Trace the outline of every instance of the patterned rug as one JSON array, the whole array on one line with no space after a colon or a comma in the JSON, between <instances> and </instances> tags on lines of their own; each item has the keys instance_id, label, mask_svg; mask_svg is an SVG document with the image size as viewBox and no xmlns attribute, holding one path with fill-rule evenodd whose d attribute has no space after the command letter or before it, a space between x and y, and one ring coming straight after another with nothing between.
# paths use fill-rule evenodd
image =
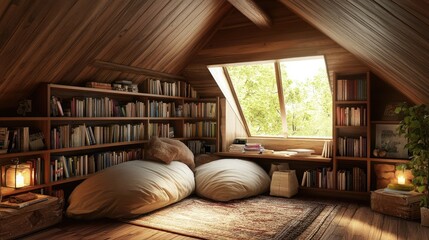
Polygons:
<instances>
[{"instance_id":1,"label":"patterned rug","mask_svg":"<svg viewBox=\"0 0 429 240\"><path fill-rule=\"evenodd\" d=\"M187 198L175 204L136 219L125 221L128 223L203 239L246 239L319 239L337 213L338 209L337 205L296 199L291 199L267 196L260 196L242 200L232 201L225 203L211 201L199 198Z\"/></svg>"}]
</instances>

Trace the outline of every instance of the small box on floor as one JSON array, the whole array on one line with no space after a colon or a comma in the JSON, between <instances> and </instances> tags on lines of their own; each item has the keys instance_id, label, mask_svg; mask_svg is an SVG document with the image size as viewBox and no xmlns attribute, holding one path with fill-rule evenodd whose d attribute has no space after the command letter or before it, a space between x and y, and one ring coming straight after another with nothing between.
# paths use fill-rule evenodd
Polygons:
<instances>
[{"instance_id":1,"label":"small box on floor","mask_svg":"<svg viewBox=\"0 0 429 240\"><path fill-rule=\"evenodd\" d=\"M297 194L299 188L295 170L286 170L282 171L274 171L272 177L270 188L270 195L274 196L278 196L287 197L289 198Z\"/></svg>"},{"instance_id":2,"label":"small box on floor","mask_svg":"<svg viewBox=\"0 0 429 240\"><path fill-rule=\"evenodd\" d=\"M371 192L371 209L374 211L389 215L406 219L420 219L420 200L423 194L412 192L407 193L409 194L401 194L393 191L389 191L384 189L380 189Z\"/></svg>"},{"instance_id":3,"label":"small box on floor","mask_svg":"<svg viewBox=\"0 0 429 240\"><path fill-rule=\"evenodd\" d=\"M0 207L0 239L13 239L48 227L58 223L62 220L62 211L63 206L62 201L55 197L46 196L47 200L33 204L33 205L23 207L19 209L11 208L6 208Z\"/></svg>"}]
</instances>

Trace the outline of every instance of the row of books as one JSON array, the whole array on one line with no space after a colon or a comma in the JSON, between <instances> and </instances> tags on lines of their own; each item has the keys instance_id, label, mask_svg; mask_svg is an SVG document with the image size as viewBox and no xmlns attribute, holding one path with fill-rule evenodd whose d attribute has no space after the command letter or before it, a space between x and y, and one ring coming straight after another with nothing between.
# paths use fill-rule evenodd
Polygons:
<instances>
[{"instance_id":1,"label":"row of books","mask_svg":"<svg viewBox=\"0 0 429 240\"><path fill-rule=\"evenodd\" d=\"M333 170L330 168L316 168L318 169L311 170L307 170L303 173L303 177L301 182L301 186L308 187L320 188L331 189L335 189L334 174Z\"/></svg>"},{"instance_id":2,"label":"row of books","mask_svg":"<svg viewBox=\"0 0 429 240\"><path fill-rule=\"evenodd\" d=\"M216 117L216 103L185 103L183 106L183 116L186 117L195 117L208 118L212 118Z\"/></svg>"},{"instance_id":3,"label":"row of books","mask_svg":"<svg viewBox=\"0 0 429 240\"><path fill-rule=\"evenodd\" d=\"M113 151L98 153L91 155L67 156L58 156L54 157L55 159L51 161L50 170L50 178L51 182L53 182L72 177L88 175L104 169L127 161L134 160L142 158L142 154L141 149L129 149L131 150L119 151Z\"/></svg>"},{"instance_id":4,"label":"row of books","mask_svg":"<svg viewBox=\"0 0 429 240\"><path fill-rule=\"evenodd\" d=\"M147 79L148 83L148 87L147 92L151 94L163 95L168 96L177 96L193 98L197 98L197 93L188 83L181 81L167 82L169 81L162 81L158 79Z\"/></svg>"},{"instance_id":5,"label":"row of books","mask_svg":"<svg viewBox=\"0 0 429 240\"><path fill-rule=\"evenodd\" d=\"M243 153L244 151L245 144L231 144L229 147L228 152Z\"/></svg>"},{"instance_id":6,"label":"row of books","mask_svg":"<svg viewBox=\"0 0 429 240\"><path fill-rule=\"evenodd\" d=\"M121 142L138 141L144 139L144 126L143 122L138 124L125 124L121 125L117 124L98 126L86 126L85 124L74 126L70 125L63 125L51 129L51 148L53 149L88 146L90 145L112 143Z\"/></svg>"},{"instance_id":7,"label":"row of books","mask_svg":"<svg viewBox=\"0 0 429 240\"><path fill-rule=\"evenodd\" d=\"M363 106L362 107L358 106L351 107L349 106L345 107L337 106L336 109L336 125L341 126L366 126L367 124L367 108Z\"/></svg>"},{"instance_id":8,"label":"row of books","mask_svg":"<svg viewBox=\"0 0 429 240\"><path fill-rule=\"evenodd\" d=\"M0 153L23 152L29 151L30 149L30 131L29 127L23 127L13 128L1 127L0 130Z\"/></svg>"},{"instance_id":9,"label":"row of books","mask_svg":"<svg viewBox=\"0 0 429 240\"><path fill-rule=\"evenodd\" d=\"M366 79L344 79L346 80L339 79L341 80L337 80L337 100L341 101L343 100L347 101L360 100L367 100L367 83Z\"/></svg>"},{"instance_id":10,"label":"row of books","mask_svg":"<svg viewBox=\"0 0 429 240\"><path fill-rule=\"evenodd\" d=\"M203 141L195 140L191 140L193 141L188 141L187 144L188 148L195 154L193 155L200 154L212 153L216 152L216 145L214 144L209 144Z\"/></svg>"},{"instance_id":11,"label":"row of books","mask_svg":"<svg viewBox=\"0 0 429 240\"><path fill-rule=\"evenodd\" d=\"M311 170L306 170L303 174L301 182L301 186L308 187L330 189L334 189L348 191L366 191L367 187L367 180L365 171L362 168L354 167L350 170L338 170L336 174L337 180L337 186L335 186L334 173L333 169L329 168L319 168Z\"/></svg>"},{"instance_id":12,"label":"row of books","mask_svg":"<svg viewBox=\"0 0 429 240\"><path fill-rule=\"evenodd\" d=\"M99 98L85 97L87 98L74 98L66 100L61 100L55 96L51 96L51 115L55 117L59 116L78 117L145 117L145 113L146 109L145 107L145 103L139 101L123 103L121 105L117 100L111 99L107 97Z\"/></svg>"},{"instance_id":13,"label":"row of books","mask_svg":"<svg viewBox=\"0 0 429 240\"><path fill-rule=\"evenodd\" d=\"M173 138L174 136L174 127L170 126L170 124L168 123L149 123L149 136L154 136L168 138Z\"/></svg>"},{"instance_id":14,"label":"row of books","mask_svg":"<svg viewBox=\"0 0 429 240\"><path fill-rule=\"evenodd\" d=\"M339 190L352 191L359 191L363 192L367 191L367 177L365 171L362 169L357 167L353 167L352 170L338 170L337 173L337 189Z\"/></svg>"},{"instance_id":15,"label":"row of books","mask_svg":"<svg viewBox=\"0 0 429 240\"><path fill-rule=\"evenodd\" d=\"M161 101L151 101L149 104L149 117L176 117L176 115L175 111L176 107L175 102L169 102L169 103Z\"/></svg>"},{"instance_id":16,"label":"row of books","mask_svg":"<svg viewBox=\"0 0 429 240\"><path fill-rule=\"evenodd\" d=\"M31 170L29 171L31 172L29 182L30 180L30 186L43 184L44 183L43 172L43 159L39 157L37 158L32 158L21 160L19 161L19 165L20 165ZM6 186L6 174L7 168L11 166L12 165L2 165L1 168L1 186Z\"/></svg>"},{"instance_id":17,"label":"row of books","mask_svg":"<svg viewBox=\"0 0 429 240\"><path fill-rule=\"evenodd\" d=\"M171 96L180 96L180 83L175 81L173 82L167 82L163 81L163 82L157 79L148 79L149 83L149 93L152 94L162 95Z\"/></svg>"},{"instance_id":18,"label":"row of books","mask_svg":"<svg viewBox=\"0 0 429 240\"><path fill-rule=\"evenodd\" d=\"M264 147L259 143L246 143L244 146L244 151L257 152L263 153L262 152L264 151Z\"/></svg>"},{"instance_id":19,"label":"row of books","mask_svg":"<svg viewBox=\"0 0 429 240\"><path fill-rule=\"evenodd\" d=\"M208 122L204 121L205 122L185 123L184 126L183 131L183 135L185 138L196 137L209 137L211 138L216 137L216 122L211 122L213 121Z\"/></svg>"},{"instance_id":20,"label":"row of books","mask_svg":"<svg viewBox=\"0 0 429 240\"><path fill-rule=\"evenodd\" d=\"M333 155L333 142L329 140L327 141L325 141L324 144L321 156L327 158L331 158Z\"/></svg>"},{"instance_id":21,"label":"row of books","mask_svg":"<svg viewBox=\"0 0 429 240\"><path fill-rule=\"evenodd\" d=\"M358 157L366 157L367 155L367 138L365 137L359 136L361 137L338 137L337 140L337 146L338 154L339 156Z\"/></svg>"}]
</instances>

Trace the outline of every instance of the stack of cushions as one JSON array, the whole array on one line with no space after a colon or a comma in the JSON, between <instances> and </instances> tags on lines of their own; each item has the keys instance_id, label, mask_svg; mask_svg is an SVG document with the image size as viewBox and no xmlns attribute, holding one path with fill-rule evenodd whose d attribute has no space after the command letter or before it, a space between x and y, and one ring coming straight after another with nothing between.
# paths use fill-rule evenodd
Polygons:
<instances>
[{"instance_id":1,"label":"stack of cushions","mask_svg":"<svg viewBox=\"0 0 429 240\"><path fill-rule=\"evenodd\" d=\"M258 165L252 162L236 159L222 159L198 166L195 171L196 189L196 193L200 196L217 201L227 201L249 197L261 194L269 190L270 184L270 178L266 172Z\"/></svg>"},{"instance_id":2,"label":"stack of cushions","mask_svg":"<svg viewBox=\"0 0 429 240\"><path fill-rule=\"evenodd\" d=\"M190 195L195 190L195 184L194 175L190 168L184 164L176 161L172 162L168 165L161 163L145 161L130 161L111 167L99 172L87 179L74 189L69 199L69 206L67 210L67 216L78 219L115 218L131 218L160 208L176 202Z\"/></svg>"}]
</instances>

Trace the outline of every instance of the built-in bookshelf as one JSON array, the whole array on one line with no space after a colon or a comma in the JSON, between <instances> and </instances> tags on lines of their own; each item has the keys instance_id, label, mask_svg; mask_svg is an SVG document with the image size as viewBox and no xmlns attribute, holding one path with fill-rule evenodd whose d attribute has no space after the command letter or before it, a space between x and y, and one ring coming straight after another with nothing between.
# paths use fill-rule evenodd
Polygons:
<instances>
[{"instance_id":1,"label":"built-in bookshelf","mask_svg":"<svg viewBox=\"0 0 429 240\"><path fill-rule=\"evenodd\" d=\"M193 153L217 152L220 145L218 133L219 114L219 98L200 98L189 84L182 81L168 81L148 79L140 86L143 92L132 92L98 88L45 84L35 92L33 102L33 117L0 117L0 166L2 166L2 180L7 167L12 166L12 160L19 160L19 164L29 164L33 182L28 186L18 189L6 187L2 184L2 196L12 195L17 193L42 189L46 194L63 184L83 180L92 174L105 168L126 161L143 158L145 145L152 136L167 137L177 139L192 147ZM185 131L185 126L194 125L194 132Z\"/></svg>"},{"instance_id":2,"label":"built-in bookshelf","mask_svg":"<svg viewBox=\"0 0 429 240\"><path fill-rule=\"evenodd\" d=\"M369 161L368 156L369 156L370 116L370 86L371 76L369 72L361 73L334 73L334 98L333 109L335 109L333 123L334 129L333 133L334 143L333 170L335 173L335 189L341 191L364 192L369 192Z\"/></svg>"},{"instance_id":3,"label":"built-in bookshelf","mask_svg":"<svg viewBox=\"0 0 429 240\"><path fill-rule=\"evenodd\" d=\"M334 146L333 169L336 173L336 190L343 191L350 193L350 194L360 192L369 195L370 190L375 190L374 164L384 163L391 164L408 163L408 158L407 153L400 157L384 156L374 156L373 150L378 147L376 142L379 137L377 132L379 127L387 125L394 132L395 125L399 124L401 117L391 113L387 117L393 119L386 119L386 111L399 102L408 101L403 95L374 75L368 72L362 73L334 73L334 140Z\"/></svg>"}]
</instances>

